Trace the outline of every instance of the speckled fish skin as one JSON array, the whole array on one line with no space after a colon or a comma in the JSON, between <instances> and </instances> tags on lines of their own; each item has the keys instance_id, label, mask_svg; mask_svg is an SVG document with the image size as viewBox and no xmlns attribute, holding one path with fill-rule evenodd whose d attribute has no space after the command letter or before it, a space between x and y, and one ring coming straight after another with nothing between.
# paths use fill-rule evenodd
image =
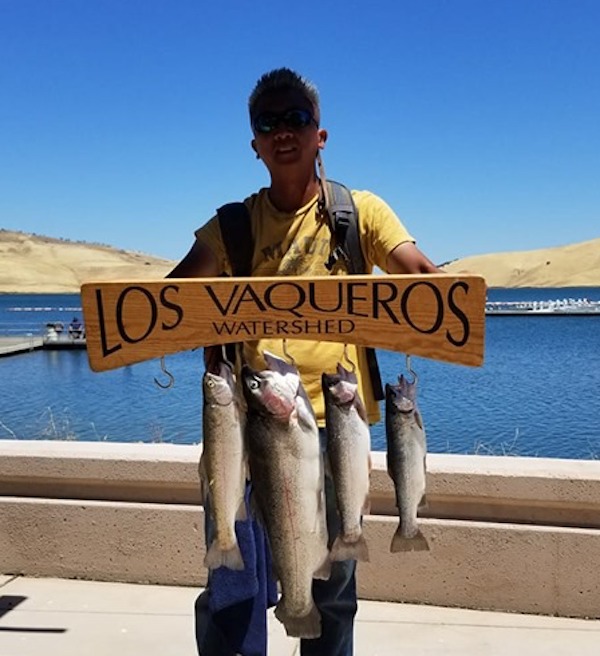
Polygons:
<instances>
[{"instance_id":1,"label":"speckled fish skin","mask_svg":"<svg viewBox=\"0 0 600 656\"><path fill-rule=\"evenodd\" d=\"M416 381L408 382L403 376L399 376L399 385L386 384L386 416L387 460L388 472L394 484L400 520L399 525L393 537L390 552L428 550L429 546L418 525L417 516L418 508L425 506L426 468L426 437L421 416L416 404Z\"/></svg>"},{"instance_id":2,"label":"speckled fish skin","mask_svg":"<svg viewBox=\"0 0 600 656\"><path fill-rule=\"evenodd\" d=\"M280 581L282 594L274 614L284 625L289 636L315 638L321 635L321 619L312 596L312 578L328 578L330 573L324 494L324 470L316 419L302 387L297 370L278 358L265 354L269 370L255 371L246 366L242 371L243 386L248 408L247 431L250 470L253 487L253 502L266 529L269 540L276 574Z\"/></svg>"},{"instance_id":3,"label":"speckled fish skin","mask_svg":"<svg viewBox=\"0 0 600 656\"><path fill-rule=\"evenodd\" d=\"M361 520L363 512L367 512L368 504L370 461L370 432L365 408L359 395L356 375L338 364L337 374L322 373L322 386L325 402L325 407L327 438L327 450L332 478L335 486L337 506L341 521L341 530L331 547L331 557L332 561L354 559L364 561L369 561L368 548L363 534Z\"/></svg>"},{"instance_id":4,"label":"speckled fish skin","mask_svg":"<svg viewBox=\"0 0 600 656\"><path fill-rule=\"evenodd\" d=\"M235 519L246 519L244 498L248 465L244 438L245 418L245 406L240 390L236 388L236 381L230 366L224 362L219 365L218 373L205 372L203 379L203 450L199 466L203 497L210 491L210 506L215 528L215 538L209 546L204 563L210 570L222 566L241 571L244 566L235 531Z\"/></svg>"}]
</instances>

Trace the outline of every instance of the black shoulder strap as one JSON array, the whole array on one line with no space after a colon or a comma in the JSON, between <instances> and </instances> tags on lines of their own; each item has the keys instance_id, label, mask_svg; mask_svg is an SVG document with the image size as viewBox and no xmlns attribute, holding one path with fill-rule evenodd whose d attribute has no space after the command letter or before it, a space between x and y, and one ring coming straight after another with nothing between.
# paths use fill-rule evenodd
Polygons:
<instances>
[{"instance_id":1,"label":"black shoulder strap","mask_svg":"<svg viewBox=\"0 0 600 656\"><path fill-rule=\"evenodd\" d=\"M250 276L253 253L253 240L251 230L250 214L245 204L241 202L235 202L224 205L217 210L222 239L225 247L232 270L233 276Z\"/></svg>"},{"instance_id":2,"label":"black shoulder strap","mask_svg":"<svg viewBox=\"0 0 600 656\"><path fill-rule=\"evenodd\" d=\"M365 262L361 247L358 222L358 213L349 189L338 182L327 180L328 202L327 210L330 226L334 239L334 246L326 265L330 271L340 258L345 262L349 274L358 274L366 272Z\"/></svg>"},{"instance_id":3,"label":"black shoulder strap","mask_svg":"<svg viewBox=\"0 0 600 656\"><path fill-rule=\"evenodd\" d=\"M334 181L326 180L328 203L327 210L330 228L334 238L333 248L325 265L330 271L340 258L345 262L348 273L353 274L366 273L366 265L361 246L359 228L359 216L350 191L346 186ZM379 401L385 398L378 364L374 348L367 347L365 351L371 382L375 399Z\"/></svg>"},{"instance_id":4,"label":"black shoulder strap","mask_svg":"<svg viewBox=\"0 0 600 656\"><path fill-rule=\"evenodd\" d=\"M225 247L232 271L232 276L250 276L253 253L253 240L249 210L243 202L234 202L222 206L217 211L222 240ZM227 358L232 363L236 362L238 352L241 352L241 343L239 350L236 343L226 344L225 350Z\"/></svg>"}]
</instances>

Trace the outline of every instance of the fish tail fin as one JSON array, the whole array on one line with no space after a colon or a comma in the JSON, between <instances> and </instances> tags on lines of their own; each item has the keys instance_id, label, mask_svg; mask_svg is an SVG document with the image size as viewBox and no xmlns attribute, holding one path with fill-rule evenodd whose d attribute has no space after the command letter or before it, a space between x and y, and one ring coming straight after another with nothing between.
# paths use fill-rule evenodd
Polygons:
<instances>
[{"instance_id":1,"label":"fish tail fin","mask_svg":"<svg viewBox=\"0 0 600 656\"><path fill-rule=\"evenodd\" d=\"M363 534L354 542L348 542L344 541L341 535L336 538L331 549L331 555L330 557L332 561L357 560L358 561L369 562L369 556L368 547Z\"/></svg>"},{"instance_id":2,"label":"fish tail fin","mask_svg":"<svg viewBox=\"0 0 600 656\"><path fill-rule=\"evenodd\" d=\"M325 550L322 562L313 573L313 578L321 580L329 580L331 573L331 561L329 555L329 551Z\"/></svg>"},{"instance_id":3,"label":"fish tail fin","mask_svg":"<svg viewBox=\"0 0 600 656\"><path fill-rule=\"evenodd\" d=\"M419 529L413 537L405 537L402 534L400 525L393 536L390 548L390 552L394 553L412 551L429 551L430 549L429 545L425 537Z\"/></svg>"},{"instance_id":4,"label":"fish tail fin","mask_svg":"<svg viewBox=\"0 0 600 656\"><path fill-rule=\"evenodd\" d=\"M224 550L219 548L216 540L212 542L206 554L204 561L204 565L209 569L215 569L222 566L226 567L232 570L236 570L240 571L245 568L241 552L237 540L232 548Z\"/></svg>"},{"instance_id":5,"label":"fish tail fin","mask_svg":"<svg viewBox=\"0 0 600 656\"><path fill-rule=\"evenodd\" d=\"M289 615L286 611L284 603L280 600L275 609L275 616L284 626L288 636L306 639L312 639L321 637L321 616L314 602L307 615L299 617Z\"/></svg>"}]
</instances>

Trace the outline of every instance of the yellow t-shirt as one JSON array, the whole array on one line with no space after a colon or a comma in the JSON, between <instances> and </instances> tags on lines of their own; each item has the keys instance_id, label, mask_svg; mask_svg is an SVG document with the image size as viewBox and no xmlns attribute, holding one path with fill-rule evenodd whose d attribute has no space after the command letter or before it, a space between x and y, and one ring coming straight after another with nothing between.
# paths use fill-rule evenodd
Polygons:
<instances>
[{"instance_id":1,"label":"yellow t-shirt","mask_svg":"<svg viewBox=\"0 0 600 656\"><path fill-rule=\"evenodd\" d=\"M244 200L250 214L254 248L252 267L252 276L312 276L333 275L325 267L330 251L332 237L327 223L318 210L318 195L294 213L281 212L271 204L267 188L263 189ZM359 214L359 231L367 272L371 273L374 265L385 271L387 256L399 244L413 239L390 207L379 197L367 191L353 191L352 195ZM339 343L307 340L287 340L286 349L298 368L304 386L312 404L320 426L324 425L324 401L321 389L322 372L335 373L338 361L350 368L344 357L344 345ZM371 423L380 420L379 409L371 388L364 349L348 345L347 353L350 361L356 363L359 389ZM221 272L232 273L221 236L218 218L214 217L194 233L198 240L210 248L217 258ZM266 367L261 353L267 351L284 357L282 339L262 339L244 342L244 359L252 367L259 370ZM338 267L334 274L346 273Z\"/></svg>"}]
</instances>

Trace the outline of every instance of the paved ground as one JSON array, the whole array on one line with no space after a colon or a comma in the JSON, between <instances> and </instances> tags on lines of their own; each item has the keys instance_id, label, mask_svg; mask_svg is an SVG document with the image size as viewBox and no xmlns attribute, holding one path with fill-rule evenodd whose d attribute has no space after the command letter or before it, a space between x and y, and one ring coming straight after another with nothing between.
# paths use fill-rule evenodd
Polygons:
<instances>
[{"instance_id":1,"label":"paved ground","mask_svg":"<svg viewBox=\"0 0 600 656\"><path fill-rule=\"evenodd\" d=\"M0 576L0 656L195 656L192 610L197 590L187 588ZM361 601L356 629L355 656L522 656L596 656L600 651L600 621L579 620ZM298 656L297 642L287 638L278 621L270 615L270 656Z\"/></svg>"}]
</instances>

